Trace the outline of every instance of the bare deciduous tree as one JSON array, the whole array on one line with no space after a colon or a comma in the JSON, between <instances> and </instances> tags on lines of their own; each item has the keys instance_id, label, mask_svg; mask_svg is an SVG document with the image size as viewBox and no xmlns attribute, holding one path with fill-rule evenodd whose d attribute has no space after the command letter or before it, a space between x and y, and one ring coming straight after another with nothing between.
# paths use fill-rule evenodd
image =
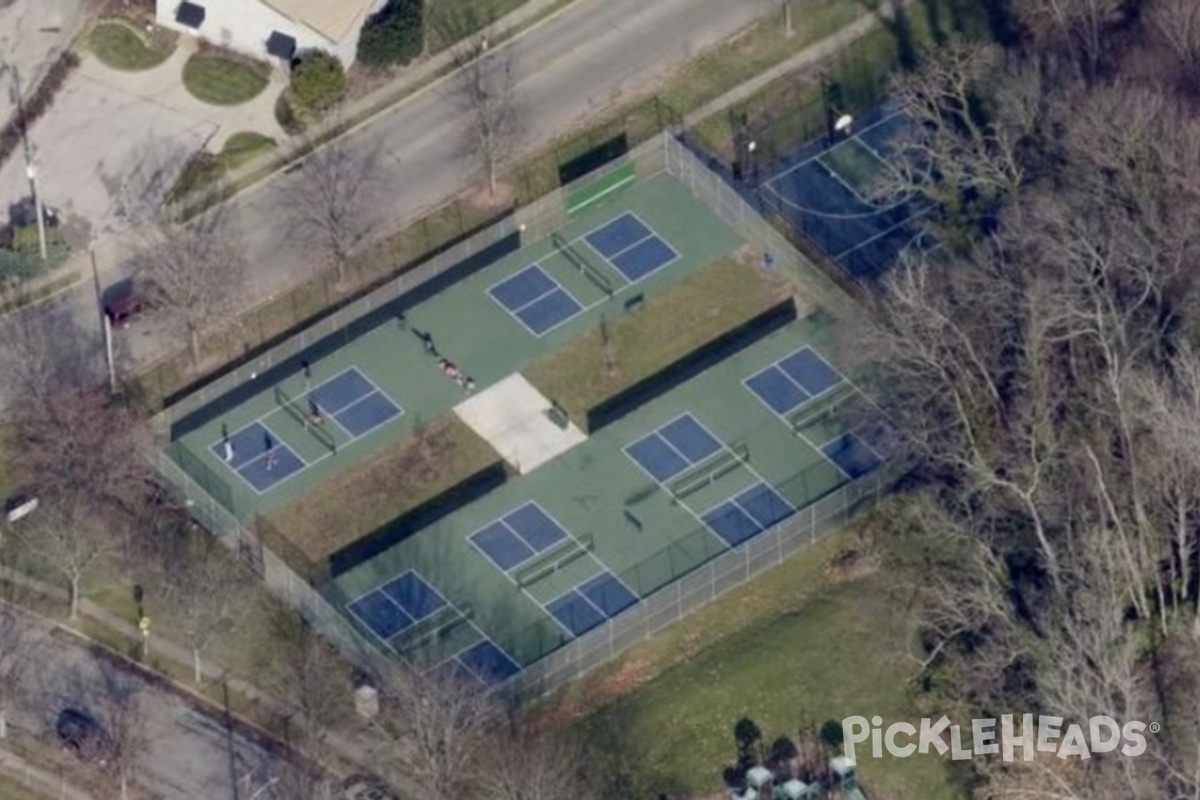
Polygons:
<instances>
[{"instance_id":1,"label":"bare deciduous tree","mask_svg":"<svg viewBox=\"0 0 1200 800\"><path fill-rule=\"evenodd\" d=\"M924 51L917 70L898 73L891 84L893 100L911 121L894 144L898 154L890 169L881 173L872 191L889 199L919 194L941 208L956 226L969 225L980 214L987 213L1025 182L1028 166L1021 158L1022 146L1039 126L1042 115L1040 85L1035 71L1008 64L1002 49L955 38L944 46ZM998 83L996 74L1010 74L1010 79Z\"/></svg>"},{"instance_id":2,"label":"bare deciduous tree","mask_svg":"<svg viewBox=\"0 0 1200 800\"><path fill-rule=\"evenodd\" d=\"M198 685L203 681L202 656L216 638L232 631L244 615L249 601L247 588L254 576L246 574L242 566L214 538L202 533L189 535L188 525L182 530L157 534L171 539L162 550L162 558L154 596L162 607L167 622L182 635L192 653L193 679Z\"/></svg>"},{"instance_id":3,"label":"bare deciduous tree","mask_svg":"<svg viewBox=\"0 0 1200 800\"><path fill-rule=\"evenodd\" d=\"M310 143L293 176L296 184L283 201L284 216L290 232L337 269L339 281L345 282L345 272L352 253L370 237L376 228L377 218L371 206L377 187L377 152L349 144L345 139L337 139L324 144Z\"/></svg>"},{"instance_id":4,"label":"bare deciduous tree","mask_svg":"<svg viewBox=\"0 0 1200 800\"><path fill-rule=\"evenodd\" d=\"M5 402L14 433L19 479L40 495L60 497L102 509L134 512L143 507L151 482L145 454L150 440L147 428L130 410L108 396L101 383L89 337L69 318L47 309L44 313L19 315L5 322L5 347L0 360L5 371Z\"/></svg>"},{"instance_id":5,"label":"bare deciduous tree","mask_svg":"<svg viewBox=\"0 0 1200 800\"><path fill-rule=\"evenodd\" d=\"M598 782L589 778L585 771L586 760L583 748L565 732L547 729L539 730L528 720L515 714L505 723L500 725L489 738L487 745L476 762L477 783L480 793L498 800L559 800L564 797L582 800L598 797Z\"/></svg>"},{"instance_id":6,"label":"bare deciduous tree","mask_svg":"<svg viewBox=\"0 0 1200 800\"><path fill-rule=\"evenodd\" d=\"M522 132L522 121L515 91L513 48L503 47L495 49L490 48L491 20L455 11L445 11L436 17L436 25L443 30L443 39L457 43L451 49L457 72L453 80L453 90L467 121L465 150L480 161L493 201L497 196L499 171L502 164L513 155Z\"/></svg>"},{"instance_id":7,"label":"bare deciduous tree","mask_svg":"<svg viewBox=\"0 0 1200 800\"><path fill-rule=\"evenodd\" d=\"M72 619L77 617L83 582L103 564L104 558L116 550L114 538L94 509L79 502L66 499L56 499L43 505L36 513L22 522L17 534L20 547L48 568L59 574L66 581L69 594L69 614Z\"/></svg>"},{"instance_id":8,"label":"bare deciduous tree","mask_svg":"<svg viewBox=\"0 0 1200 800\"><path fill-rule=\"evenodd\" d=\"M420 796L444 798L458 797L471 790L478 780L478 764L494 735L493 731L499 720L499 709L479 688L478 684L436 672L425 675L410 671L394 677L385 688L384 723L394 743L389 749L391 765Z\"/></svg>"},{"instance_id":9,"label":"bare deciduous tree","mask_svg":"<svg viewBox=\"0 0 1200 800\"><path fill-rule=\"evenodd\" d=\"M165 220L149 233L147 243L133 260L137 278L145 283L143 290L149 302L164 312L160 317L180 334L187 343L193 362L198 364L201 359L201 337L204 332L225 324L225 316L233 310L247 278L245 261L221 215L215 213L183 224Z\"/></svg>"},{"instance_id":10,"label":"bare deciduous tree","mask_svg":"<svg viewBox=\"0 0 1200 800\"><path fill-rule=\"evenodd\" d=\"M1105 41L1106 32L1125 24L1134 13L1136 5L1118 0L1016 0L1014 10L1043 52L1057 56L1067 54L1066 61L1074 66L1088 81L1097 78L1111 53L1111 43Z\"/></svg>"},{"instance_id":11,"label":"bare deciduous tree","mask_svg":"<svg viewBox=\"0 0 1200 800\"><path fill-rule=\"evenodd\" d=\"M1102 713L1121 719L1156 718L1164 713L1144 657L1147 639L1168 640L1179 618L1194 608L1200 461L1189 431L1200 390L1188 323L1197 310L1195 267L1200 261L1194 123L1155 87L1083 85L1075 81L1037 89L1045 95L1033 104L1058 136L1012 147L1013 175L1044 170L1037 181L1022 179L1005 188L988 229L968 225L965 247L907 256L889 278L872 317L881 327L876 346L888 373L887 404L907 436L926 484L916 527L946 562L933 564L919 590L925 597L922 669L942 671L956 701L984 707L1020 699L1074 720ZM1189 770L1196 753L1176 750L1161 763L1110 760L1090 775L1046 765L996 770L991 788L1000 797L1053 777L1053 797L1157 797ZM984 163L969 143L977 134L960 122L942 131L953 140L937 153L969 177Z\"/></svg>"},{"instance_id":12,"label":"bare deciduous tree","mask_svg":"<svg viewBox=\"0 0 1200 800\"><path fill-rule=\"evenodd\" d=\"M283 700L292 711L291 719L298 724L290 729L302 735L307 752L317 760L321 758L329 733L343 722L351 712L353 704L350 669L328 642L306 623L287 616L277 620L281 656L273 661Z\"/></svg>"},{"instance_id":13,"label":"bare deciduous tree","mask_svg":"<svg viewBox=\"0 0 1200 800\"><path fill-rule=\"evenodd\" d=\"M1200 90L1200 5L1190 0L1153 0L1145 12L1145 18L1149 26L1173 57L1179 73L1179 86L1183 91L1193 94Z\"/></svg>"}]
</instances>

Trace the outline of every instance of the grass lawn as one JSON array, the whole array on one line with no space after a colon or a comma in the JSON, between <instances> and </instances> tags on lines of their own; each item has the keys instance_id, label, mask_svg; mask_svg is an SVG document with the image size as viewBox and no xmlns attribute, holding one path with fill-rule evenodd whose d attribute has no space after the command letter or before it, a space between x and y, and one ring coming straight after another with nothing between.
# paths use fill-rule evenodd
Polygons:
<instances>
[{"instance_id":1,"label":"grass lawn","mask_svg":"<svg viewBox=\"0 0 1200 800\"><path fill-rule=\"evenodd\" d=\"M196 54L189 58L183 69L183 82L188 91L195 97L203 102L215 105L237 105L251 100L263 91L268 84L268 69L262 65L251 65L243 61L236 61L223 56L206 54Z\"/></svg>"},{"instance_id":2,"label":"grass lawn","mask_svg":"<svg viewBox=\"0 0 1200 800\"><path fill-rule=\"evenodd\" d=\"M312 563L319 563L334 552L392 521L498 460L497 452L453 413L447 413L431 421L411 436L336 474L291 503L266 515L267 520Z\"/></svg>"},{"instance_id":3,"label":"grass lawn","mask_svg":"<svg viewBox=\"0 0 1200 800\"><path fill-rule=\"evenodd\" d=\"M55 797L57 793L42 793L5 774L0 773L0 796L8 800L44 800Z\"/></svg>"},{"instance_id":4,"label":"grass lawn","mask_svg":"<svg viewBox=\"0 0 1200 800\"><path fill-rule=\"evenodd\" d=\"M716 45L662 78L653 92L635 97L593 117L583 131L566 136L528 160L517 169L516 187L523 202L542 195L558 186L558 166L623 132L633 146L653 136L669 124L762 73L808 46L853 22L863 11L862 5L852 0L804 0L793 4L793 36L788 37L779 15L769 15L737 36Z\"/></svg>"},{"instance_id":5,"label":"grass lawn","mask_svg":"<svg viewBox=\"0 0 1200 800\"><path fill-rule=\"evenodd\" d=\"M834 555L857 546L851 532L826 538L752 584L730 593L562 694L551 713L571 718L575 732L586 737L605 774L625 774L630 795L685 797L719 792L722 770L736 759L733 725L745 716L757 723L767 744L784 735L796 740L799 730L815 733L823 724L856 714L879 715L890 721L920 717L910 680L916 665L906 659L914 633L904 597L895 596L865 556L840 569L830 567ZM967 796L943 761L932 756L874 761L859 756L859 772L872 799L883 800L964 800ZM579 716L607 701L598 711Z\"/></svg>"},{"instance_id":6,"label":"grass lawn","mask_svg":"<svg viewBox=\"0 0 1200 800\"><path fill-rule=\"evenodd\" d=\"M435 53L483 29L524 4L528 0L435 0L426 4L426 50L430 53Z\"/></svg>"},{"instance_id":7,"label":"grass lawn","mask_svg":"<svg viewBox=\"0 0 1200 800\"><path fill-rule=\"evenodd\" d=\"M542 358L523 371L524 376L546 396L555 400L577 424L586 427L587 411L609 397L657 371L786 297L793 287L783 279L753 266L754 256L746 246L733 255L716 262L665 293L647 300L644 307L594 329L565 347Z\"/></svg>"},{"instance_id":8,"label":"grass lawn","mask_svg":"<svg viewBox=\"0 0 1200 800\"><path fill-rule=\"evenodd\" d=\"M207 151L198 152L189 159L175 185L168 195L168 202L176 202L196 191L219 181L225 174L258 157L275 149L277 145L275 139L253 132L236 132L227 139L220 153L214 154Z\"/></svg>"},{"instance_id":9,"label":"grass lawn","mask_svg":"<svg viewBox=\"0 0 1200 800\"><path fill-rule=\"evenodd\" d=\"M176 35L156 28L150 39L132 24L124 20L113 19L100 21L92 28L87 37L87 47L106 65L117 70L138 71L151 69L164 62L175 49Z\"/></svg>"},{"instance_id":10,"label":"grass lawn","mask_svg":"<svg viewBox=\"0 0 1200 800\"><path fill-rule=\"evenodd\" d=\"M18 479L14 469L13 451L15 431L10 424L0 425L0 500L10 497L17 488Z\"/></svg>"}]
</instances>

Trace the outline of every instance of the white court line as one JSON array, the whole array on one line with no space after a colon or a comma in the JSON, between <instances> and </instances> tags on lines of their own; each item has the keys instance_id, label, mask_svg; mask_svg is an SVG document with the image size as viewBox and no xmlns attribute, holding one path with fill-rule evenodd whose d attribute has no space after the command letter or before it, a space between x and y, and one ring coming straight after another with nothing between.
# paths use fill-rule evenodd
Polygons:
<instances>
[{"instance_id":1,"label":"white court line","mask_svg":"<svg viewBox=\"0 0 1200 800\"><path fill-rule=\"evenodd\" d=\"M588 237L603 229L608 227L627 217L632 218L649 233L637 242L641 242L655 234L655 230L643 220L634 211L626 211L599 224L578 236L573 242L581 241L586 245L602 260L609 261L609 257L597 250L588 239ZM623 278L623 274L617 273Z\"/></svg>"},{"instance_id":2,"label":"white court line","mask_svg":"<svg viewBox=\"0 0 1200 800\"><path fill-rule=\"evenodd\" d=\"M638 243L639 245L651 239L656 239L663 244L672 255L669 259L661 263L654 267L649 271L635 279L629 281L629 285L639 283L669 266L680 260L681 256L665 238L656 233ZM616 258L633 248L629 248L613 258ZM613 268L620 272L620 268L616 266L614 261Z\"/></svg>"},{"instance_id":3,"label":"white court line","mask_svg":"<svg viewBox=\"0 0 1200 800\"><path fill-rule=\"evenodd\" d=\"M720 541L729 550L729 544L711 529L707 524L685 500L676 496L665 483L650 473L628 451L629 447L643 440L652 434L661 436L657 431L662 427L661 425L621 449L635 466L650 478L673 502L681 507L688 513L706 530ZM729 448L720 437L713 436L721 448L709 458L714 457L722 452L730 453L740 463L745 464L735 451ZM685 411L673 419L678 419L684 416L690 416L708 432L713 435L690 411ZM671 480L681 473L677 473L667 480ZM706 459L698 463L704 463L710 459Z\"/></svg>"},{"instance_id":4,"label":"white court line","mask_svg":"<svg viewBox=\"0 0 1200 800\"><path fill-rule=\"evenodd\" d=\"M395 652L387 640L377 633L364 617L351 607L355 603L374 592L379 590L381 586L376 586L345 604L345 610L352 615L378 640L391 651ZM410 624L397 631L393 636L398 635L414 625L417 621L388 596L380 591L381 595L395 606L403 616L411 620Z\"/></svg>"},{"instance_id":5,"label":"white court line","mask_svg":"<svg viewBox=\"0 0 1200 800\"><path fill-rule=\"evenodd\" d=\"M219 437L208 446L208 451L227 469L235 473L256 495L260 496L307 468L308 463L299 452L292 449L282 437L264 421L268 414L255 419L234 431L232 435L227 437L223 436ZM268 456L282 447L293 454L301 464L300 468L285 476L265 490L259 490L240 472L243 468ZM256 425L264 429L276 444L269 450L244 461L235 468L217 454L213 452L213 448L220 446L227 439L231 440L244 431Z\"/></svg>"},{"instance_id":6,"label":"white court line","mask_svg":"<svg viewBox=\"0 0 1200 800\"><path fill-rule=\"evenodd\" d=\"M559 283L558 288L569 298L574 302L578 309L569 316L561 320L550 327L540 332L535 332L522 320L518 317L518 321L537 338L542 338L568 322L583 314L595 305L585 305L578 300L565 286ZM529 306L527 305L520 310L523 310ZM605 302L600 300L599 303Z\"/></svg>"},{"instance_id":7,"label":"white court line","mask_svg":"<svg viewBox=\"0 0 1200 800\"><path fill-rule=\"evenodd\" d=\"M561 628L566 632L571 639L575 639L584 634L577 634L573 631L555 615L549 611L548 606L573 592L579 594L582 598L582 594L577 592L577 587L571 587L543 604L527 592L527 595L542 608L543 612L548 616ZM596 608L602 619L601 623L588 629L590 631L609 618ZM584 601L594 608L596 607L585 597L583 597Z\"/></svg>"},{"instance_id":8,"label":"white court line","mask_svg":"<svg viewBox=\"0 0 1200 800\"><path fill-rule=\"evenodd\" d=\"M341 414L350 408L376 395L383 397L395 408L397 412L356 434L352 433L339 421L335 419L340 427L350 436L352 441L356 438L364 437L381 427L403 417L406 412L403 406L393 400L381 389L376 389L345 407L337 413Z\"/></svg>"},{"instance_id":9,"label":"white court line","mask_svg":"<svg viewBox=\"0 0 1200 800\"><path fill-rule=\"evenodd\" d=\"M460 649L457 653L437 665L432 669L437 669L449 661L456 660L473 676L485 685L489 685L487 681L472 670L461 657L464 653L476 647L484 641L488 642L517 667L517 672L505 679L505 682L514 678L524 669L520 662L504 649L493 639L485 633L472 621L468 619L468 622L480 636L480 640Z\"/></svg>"},{"instance_id":10,"label":"white court line","mask_svg":"<svg viewBox=\"0 0 1200 800\"><path fill-rule=\"evenodd\" d=\"M821 165L825 169L829 176L842 185L861 205L871 205L869 201L860 194L855 187L850 184L840 173L836 168L824 160L824 155L831 151L825 151L822 155L817 157L816 162Z\"/></svg>"},{"instance_id":11,"label":"white court line","mask_svg":"<svg viewBox=\"0 0 1200 800\"><path fill-rule=\"evenodd\" d=\"M775 525L779 524L796 513L798 509L775 486L770 483L763 481L762 485L776 497L783 502L785 506L789 509L789 513L776 522L769 525L765 525L752 513L748 507L744 505L738 500L736 495L730 498L730 502L739 508L752 520L761 527L760 532L764 532ZM755 487L751 486L739 493L740 496Z\"/></svg>"},{"instance_id":12,"label":"white court line","mask_svg":"<svg viewBox=\"0 0 1200 800\"><path fill-rule=\"evenodd\" d=\"M647 471L629 451L632 446L653 436L657 436L664 444L678 455L688 465L685 469L670 476L666 480L673 480L677 475L699 466L711 460L720 454L725 447L721 439L717 436L702 423L689 411L684 411L662 423L638 439L622 448L623 452L654 480L662 484L658 479ZM700 428L718 445L717 449L698 461L694 461L673 445L660 431L665 428L684 418L688 418Z\"/></svg>"},{"instance_id":13,"label":"white court line","mask_svg":"<svg viewBox=\"0 0 1200 800\"><path fill-rule=\"evenodd\" d=\"M496 303L507 310L511 310L492 293L496 287L509 282L528 272L535 271L539 273L553 284L551 288L534 298L521 305L516 310L522 309L550 293L558 286L558 282L541 267L539 259L524 266L520 269L490 284L485 291Z\"/></svg>"},{"instance_id":14,"label":"white court line","mask_svg":"<svg viewBox=\"0 0 1200 800\"><path fill-rule=\"evenodd\" d=\"M816 160L823 154L833 148L827 148L807 159L796 164L775 176L762 185L769 186L773 183L784 178L792 172ZM902 112L895 112L858 131L852 135L856 138L860 138L862 134L892 120L897 117L902 116Z\"/></svg>"},{"instance_id":15,"label":"white court line","mask_svg":"<svg viewBox=\"0 0 1200 800\"><path fill-rule=\"evenodd\" d=\"M237 429L234 435L256 424L260 425L270 431L274 439L287 446L302 464L301 468L293 472L263 491L259 491L242 476L238 475L258 496L262 496L266 492L274 489L330 457L334 456L337 452L327 452L310 462L306 460L294 449L289 446L285 439L279 436L266 424L265 420L274 415L287 412L277 405L275 407ZM348 440L340 445L338 449L342 449L362 439L384 425L404 415L401 413L357 435L348 434ZM304 397L316 389L352 370L357 371L368 383L375 384L355 365L351 365L342 369L306 392ZM376 387L376 391L383 395L403 412L403 407L390 398L383 390ZM220 458L213 456L228 469L233 469ZM213 444L219 444L224 437L218 437ZM209 444L209 452L212 453L212 444ZM282 381L271 388L279 387ZM345 428L338 423L339 427Z\"/></svg>"},{"instance_id":16,"label":"white court line","mask_svg":"<svg viewBox=\"0 0 1200 800\"><path fill-rule=\"evenodd\" d=\"M834 257L835 260L839 260L861 248L870 244L875 241L888 235L897 229L906 225L914 220L926 215L932 210L932 206L919 210L902 221L867 239L859 242L853 246Z\"/></svg>"},{"instance_id":17,"label":"white court line","mask_svg":"<svg viewBox=\"0 0 1200 800\"><path fill-rule=\"evenodd\" d=\"M848 138L825 150L816 159L823 167L864 205L871 205L870 201L861 195L857 189L840 172L835 166L824 158L836 150L853 142L865 149L880 163L881 169L894 171L889 162L882 157L876 150L868 145L857 136Z\"/></svg>"},{"instance_id":18,"label":"white court line","mask_svg":"<svg viewBox=\"0 0 1200 800\"><path fill-rule=\"evenodd\" d=\"M530 546L503 519L506 514L489 521L466 536L469 545L486 558L495 568L515 585L519 585L509 572L515 571L532 562L539 555L536 551L516 564L506 570L480 545L475 542L474 537L485 530L498 524L514 536L516 540L528 547Z\"/></svg>"},{"instance_id":19,"label":"white court line","mask_svg":"<svg viewBox=\"0 0 1200 800\"><path fill-rule=\"evenodd\" d=\"M844 382L858 392L857 388L838 370L822 357L820 353L810 346L806 345L791 352L756 371L742 381L743 386L773 415L780 419L793 434L802 439L811 447L825 460L831 464L848 479L848 474L834 461L830 458L810 439L794 426L785 414L778 412L768 404L766 400L762 397L748 385L747 381L760 374L767 368L775 367L791 381L791 377L778 365L784 360L806 349L810 350L840 377L839 381L818 395L810 395L809 399L785 413L789 414L808 405L817 398L829 393ZM793 380L796 385L807 393L805 389Z\"/></svg>"},{"instance_id":20,"label":"white court line","mask_svg":"<svg viewBox=\"0 0 1200 800\"><path fill-rule=\"evenodd\" d=\"M595 605L581 588L584 584L590 583L602 575L607 574L612 578L635 598L634 604L643 600L636 591L619 577L619 575L596 557L595 559L603 567L603 571L593 575L576 585L576 590L583 596ZM595 606L605 615L606 619L613 619L617 615L609 615L605 610ZM630 607L630 606L618 613L622 613Z\"/></svg>"}]
</instances>

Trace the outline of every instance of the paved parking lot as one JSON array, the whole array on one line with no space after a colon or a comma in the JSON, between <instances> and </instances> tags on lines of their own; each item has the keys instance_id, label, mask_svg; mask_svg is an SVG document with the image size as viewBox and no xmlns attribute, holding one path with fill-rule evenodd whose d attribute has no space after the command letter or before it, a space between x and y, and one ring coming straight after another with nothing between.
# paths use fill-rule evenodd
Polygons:
<instances>
[{"instance_id":1,"label":"paved parking lot","mask_svg":"<svg viewBox=\"0 0 1200 800\"><path fill-rule=\"evenodd\" d=\"M278 73L264 92L251 102L229 108L205 105L188 94L181 81L182 66L195 48L195 41L182 37L173 55L158 67L141 73L111 70L81 48L82 62L47 113L32 126L31 139L37 150L41 191L46 204L60 209L84 233L110 234L123 228L127 217L144 218L139 209L152 207L173 184L187 158L201 147L217 150L232 132L251 130L280 139L284 136L274 119L273 104L285 81ZM0 204L4 206L30 193L23 159L18 153L0 168Z\"/></svg>"}]
</instances>

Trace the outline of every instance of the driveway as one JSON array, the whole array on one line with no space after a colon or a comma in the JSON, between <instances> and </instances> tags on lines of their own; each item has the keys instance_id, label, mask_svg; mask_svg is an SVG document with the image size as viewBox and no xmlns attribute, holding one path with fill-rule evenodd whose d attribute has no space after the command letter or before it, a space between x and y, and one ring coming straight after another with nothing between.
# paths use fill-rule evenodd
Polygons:
<instances>
[{"instance_id":1,"label":"driveway","mask_svg":"<svg viewBox=\"0 0 1200 800\"><path fill-rule=\"evenodd\" d=\"M157 204L174 183L186 160L202 146L217 151L229 135L237 131L252 130L281 140L284 134L273 117L274 100L284 87L285 78L277 70L270 85L252 101L232 107L209 106L190 96L180 79L184 62L196 48L195 40L183 37L171 57L154 69L138 72L112 70L86 51L81 53L82 62L47 113L33 125L30 138L37 150L41 192L45 204L61 209L81 233L76 244L82 247L92 235L105 236L124 227L128 216L136 216L149 205ZM30 193L23 160L18 154L0 169L0 203L5 205Z\"/></svg>"},{"instance_id":2,"label":"driveway","mask_svg":"<svg viewBox=\"0 0 1200 800\"><path fill-rule=\"evenodd\" d=\"M19 74L22 94L26 94L48 66L69 43L72 33L83 16L83 0L0 0L0 61L15 67ZM3 89L0 93L0 125L9 119L15 107L10 92L12 73L3 77Z\"/></svg>"}]
</instances>

